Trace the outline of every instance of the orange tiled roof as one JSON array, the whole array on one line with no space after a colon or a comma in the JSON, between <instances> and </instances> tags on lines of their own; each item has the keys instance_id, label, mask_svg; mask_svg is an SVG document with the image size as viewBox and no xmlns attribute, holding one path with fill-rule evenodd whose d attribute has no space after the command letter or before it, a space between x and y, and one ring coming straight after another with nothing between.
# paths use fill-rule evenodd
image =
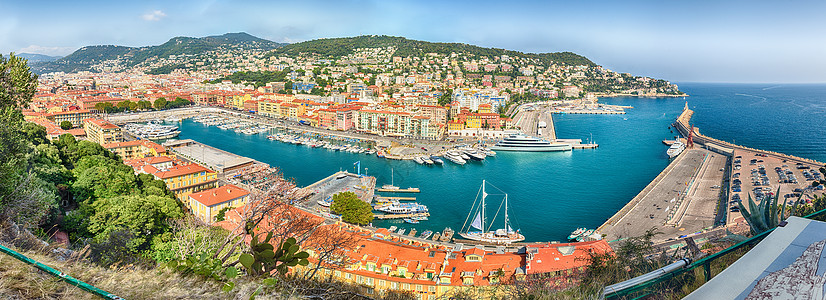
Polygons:
<instances>
[{"instance_id":1,"label":"orange tiled roof","mask_svg":"<svg viewBox=\"0 0 826 300\"><path fill-rule=\"evenodd\" d=\"M228 201L249 195L249 192L232 184L229 184L224 186L203 191L191 194L189 197L206 206L211 206L222 203L228 202Z\"/></svg>"}]
</instances>

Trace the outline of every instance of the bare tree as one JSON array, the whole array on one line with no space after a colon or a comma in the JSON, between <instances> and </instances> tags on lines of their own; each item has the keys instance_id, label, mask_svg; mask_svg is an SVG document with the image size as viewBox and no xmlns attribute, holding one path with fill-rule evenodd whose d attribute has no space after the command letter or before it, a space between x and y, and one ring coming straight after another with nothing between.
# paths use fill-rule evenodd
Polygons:
<instances>
[{"instance_id":1,"label":"bare tree","mask_svg":"<svg viewBox=\"0 0 826 300\"><path fill-rule=\"evenodd\" d=\"M321 226L315 230L310 238L306 240L302 246L313 250L317 262L313 267L308 269L304 274L305 279L313 278L319 269L324 268L343 268L347 262L346 251L355 247L361 239L361 235L355 232L347 225L336 223Z\"/></svg>"}]
</instances>

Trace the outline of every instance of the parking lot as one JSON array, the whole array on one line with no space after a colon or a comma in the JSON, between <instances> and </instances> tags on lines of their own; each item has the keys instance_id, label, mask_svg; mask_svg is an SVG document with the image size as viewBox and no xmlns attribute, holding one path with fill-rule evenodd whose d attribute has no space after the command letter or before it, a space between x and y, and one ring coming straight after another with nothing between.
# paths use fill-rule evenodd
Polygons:
<instances>
[{"instance_id":1,"label":"parking lot","mask_svg":"<svg viewBox=\"0 0 826 300\"><path fill-rule=\"evenodd\" d=\"M820 166L809 163L797 162L769 155L743 150L735 150L731 168L730 193L727 206L728 216L728 223L734 225L745 222L739 211L737 201L742 200L745 207L748 208L748 200L749 194L756 204L766 196L772 196L780 190L780 201L790 205L801 196L801 203L810 203L815 196L824 194L823 186L811 187L812 182L822 180L823 176L819 170Z\"/></svg>"},{"instance_id":2,"label":"parking lot","mask_svg":"<svg viewBox=\"0 0 826 300\"><path fill-rule=\"evenodd\" d=\"M329 205L321 203L332 202L332 195L342 192L353 192L363 201L370 203L373 197L375 185L375 177L367 176L361 176L346 172L338 172L307 187L307 189L313 194L300 204L312 211L329 212Z\"/></svg>"}]
</instances>

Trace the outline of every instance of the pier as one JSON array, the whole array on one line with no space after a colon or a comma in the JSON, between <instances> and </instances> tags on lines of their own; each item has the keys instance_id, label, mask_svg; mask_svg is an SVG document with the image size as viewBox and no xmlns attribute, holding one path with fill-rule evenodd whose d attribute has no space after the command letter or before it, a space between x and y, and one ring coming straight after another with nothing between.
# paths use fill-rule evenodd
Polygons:
<instances>
[{"instance_id":1,"label":"pier","mask_svg":"<svg viewBox=\"0 0 826 300\"><path fill-rule=\"evenodd\" d=\"M424 217L428 217L431 215L428 213L416 213L414 214L377 214L373 216L377 219L383 220L388 219L403 219L407 218Z\"/></svg>"},{"instance_id":2,"label":"pier","mask_svg":"<svg viewBox=\"0 0 826 300\"><path fill-rule=\"evenodd\" d=\"M390 201L394 200L401 201L414 201L417 199L414 197L390 197L378 196L377 195L376 200L383 201Z\"/></svg>"},{"instance_id":3,"label":"pier","mask_svg":"<svg viewBox=\"0 0 826 300\"><path fill-rule=\"evenodd\" d=\"M405 193L418 193L421 191L417 188L414 188L410 187L412 188L400 189L393 189L377 188L376 191L379 192L386 192Z\"/></svg>"}]
</instances>

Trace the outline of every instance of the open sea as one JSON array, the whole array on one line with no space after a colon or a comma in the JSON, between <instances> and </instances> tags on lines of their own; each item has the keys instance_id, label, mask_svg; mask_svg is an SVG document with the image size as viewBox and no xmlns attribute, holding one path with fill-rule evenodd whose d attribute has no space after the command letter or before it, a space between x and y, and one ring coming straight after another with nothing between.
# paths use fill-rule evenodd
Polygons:
<instances>
[{"instance_id":1,"label":"open sea","mask_svg":"<svg viewBox=\"0 0 826 300\"><path fill-rule=\"evenodd\" d=\"M596 149L543 153L518 153L498 152L496 157L460 166L447 162L442 166L421 166L412 161L400 161L381 159L371 155L345 153L293 145L267 139L265 135L249 136L185 120L181 126L180 139L191 139L281 168L286 177L293 178L299 186L306 186L340 170L355 172L353 164L361 160L362 172L377 177L377 186L391 182L391 168L395 170L395 185L402 187L419 187L422 193L402 196L416 196L419 202L428 206L431 214L430 220L414 225L404 223L400 220L376 221L374 226L415 228L420 232L429 229L438 232L449 226L458 231L467 220L470 208L484 179L508 193L512 224L524 234L528 241L564 241L569 233L579 227L596 228L622 207L641 190L669 163L662 140L675 137L669 126L681 112L686 100L695 113L691 122L705 135L755 148L775 151L826 162L826 85L792 85L684 83L679 88L692 96L681 98L602 98L601 103L634 106L624 115L553 115L558 138L593 139L600 147ZM496 210L501 200L488 196L488 214ZM501 213L495 222L501 222Z\"/></svg>"}]
</instances>

